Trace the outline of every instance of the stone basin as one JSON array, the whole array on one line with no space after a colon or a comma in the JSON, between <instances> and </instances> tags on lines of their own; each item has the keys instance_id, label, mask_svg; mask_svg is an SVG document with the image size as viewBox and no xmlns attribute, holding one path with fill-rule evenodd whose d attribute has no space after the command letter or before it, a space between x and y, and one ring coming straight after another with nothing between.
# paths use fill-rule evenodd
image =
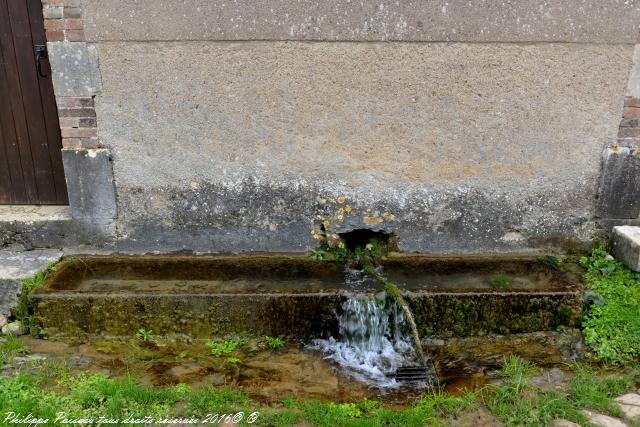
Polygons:
<instances>
[{"instance_id":1,"label":"stone basin","mask_svg":"<svg viewBox=\"0 0 640 427\"><path fill-rule=\"evenodd\" d=\"M235 256L96 256L65 259L33 295L34 320L51 338L72 339L133 336L141 327L158 335L184 334L197 339L239 333L280 336L295 340L304 340L338 334L338 322L336 316L345 300L355 293L379 293L382 288L373 281L362 283L355 287L345 282L345 268L339 263L313 261L306 255L271 254ZM529 333L577 327L582 315L582 292L580 283L572 272L556 269L533 257L451 257L396 255L384 259L381 264L389 279L403 289L422 337L442 338Z\"/></svg>"}]
</instances>

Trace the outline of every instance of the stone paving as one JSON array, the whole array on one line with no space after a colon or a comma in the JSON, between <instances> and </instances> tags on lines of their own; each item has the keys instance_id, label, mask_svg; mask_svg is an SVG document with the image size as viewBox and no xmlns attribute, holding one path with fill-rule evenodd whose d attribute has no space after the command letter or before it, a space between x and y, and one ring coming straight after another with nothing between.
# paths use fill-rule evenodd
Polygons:
<instances>
[{"instance_id":1,"label":"stone paving","mask_svg":"<svg viewBox=\"0 0 640 427\"><path fill-rule=\"evenodd\" d=\"M62 256L62 251L54 249L45 249L26 251L17 250L13 248L0 249L0 327L4 326L7 318L10 314L10 310L17 302L22 286L22 281L27 278L33 277L37 272L45 270L50 263L58 261Z\"/></svg>"},{"instance_id":2,"label":"stone paving","mask_svg":"<svg viewBox=\"0 0 640 427\"><path fill-rule=\"evenodd\" d=\"M640 390L637 392L628 393L615 399L622 412L627 419L634 423L640 422ZM592 425L602 427L629 427L629 424L623 420L589 410L584 410L583 413L589 420ZM550 425L550 427L580 427L580 425L564 419L556 419Z\"/></svg>"}]
</instances>

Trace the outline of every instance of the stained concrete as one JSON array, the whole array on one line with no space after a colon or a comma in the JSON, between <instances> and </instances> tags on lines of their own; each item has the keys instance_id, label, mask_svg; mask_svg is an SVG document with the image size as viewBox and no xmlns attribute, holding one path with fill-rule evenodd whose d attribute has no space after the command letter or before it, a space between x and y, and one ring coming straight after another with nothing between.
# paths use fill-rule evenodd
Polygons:
<instances>
[{"instance_id":1,"label":"stained concrete","mask_svg":"<svg viewBox=\"0 0 640 427\"><path fill-rule=\"evenodd\" d=\"M605 148L603 155L603 164L596 208L596 214L602 218L637 219L640 215L640 147L622 147L616 145Z\"/></svg>"},{"instance_id":2,"label":"stained concrete","mask_svg":"<svg viewBox=\"0 0 640 427\"><path fill-rule=\"evenodd\" d=\"M145 43L98 43L104 90L96 99L100 141L112 150L119 211L118 224L123 246L151 249L222 251L249 250L305 250L317 244L309 232L322 221L329 220L329 233L364 227L396 232L403 250L450 251L520 250L569 239L588 240L596 230L592 218L602 148L608 137L616 134L633 51L632 45L514 44L307 43L263 42L231 43L191 42L181 43Z\"/></svg>"},{"instance_id":3,"label":"stained concrete","mask_svg":"<svg viewBox=\"0 0 640 427\"><path fill-rule=\"evenodd\" d=\"M69 195L69 202L74 218L94 220L99 219L112 219L117 217L117 210L110 151L106 149L66 149L62 151L62 156Z\"/></svg>"},{"instance_id":4,"label":"stained concrete","mask_svg":"<svg viewBox=\"0 0 640 427\"><path fill-rule=\"evenodd\" d=\"M640 18L640 5L637 0L578 0L564 1L526 0L504 1L485 0L479 1L453 0L388 0L366 1L322 0L245 0L223 1L199 0L166 0L159 3L154 0L138 0L134 6L126 0L83 0L82 4L88 41L123 40L243 40L404 41L522 42L632 43L637 41Z\"/></svg>"}]
</instances>

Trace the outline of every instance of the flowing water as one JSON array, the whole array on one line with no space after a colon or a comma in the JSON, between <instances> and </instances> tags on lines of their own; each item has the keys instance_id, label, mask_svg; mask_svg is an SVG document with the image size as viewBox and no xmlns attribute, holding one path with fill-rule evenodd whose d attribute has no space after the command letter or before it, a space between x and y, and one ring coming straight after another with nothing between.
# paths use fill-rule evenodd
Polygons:
<instances>
[{"instance_id":1,"label":"flowing water","mask_svg":"<svg viewBox=\"0 0 640 427\"><path fill-rule=\"evenodd\" d=\"M400 386L393 376L397 368L407 364L407 360L414 357L414 351L408 339L401 334L401 326L404 321L402 313L395 304L388 306L383 295L379 296L362 294L351 297L342 305L343 313L339 316L340 332L340 340L333 337L326 339L315 339L309 347L322 351L327 359L334 361L341 369L344 374L356 380L383 388L395 388Z\"/></svg>"}]
</instances>

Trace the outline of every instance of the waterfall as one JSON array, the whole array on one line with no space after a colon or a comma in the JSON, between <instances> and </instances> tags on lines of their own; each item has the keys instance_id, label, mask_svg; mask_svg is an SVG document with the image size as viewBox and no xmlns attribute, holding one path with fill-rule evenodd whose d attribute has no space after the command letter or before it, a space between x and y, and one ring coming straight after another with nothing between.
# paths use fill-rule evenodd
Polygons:
<instances>
[{"instance_id":1,"label":"waterfall","mask_svg":"<svg viewBox=\"0 0 640 427\"><path fill-rule=\"evenodd\" d=\"M370 385L382 388L396 388L401 386L394 376L398 368L409 365L422 364L416 358L411 339L403 334L405 319L402 311L392 300L385 298L384 294L377 295L357 294L346 300L342 306L342 312L338 317L341 338L315 339L309 347L324 352L325 358L335 362L347 376Z\"/></svg>"}]
</instances>

